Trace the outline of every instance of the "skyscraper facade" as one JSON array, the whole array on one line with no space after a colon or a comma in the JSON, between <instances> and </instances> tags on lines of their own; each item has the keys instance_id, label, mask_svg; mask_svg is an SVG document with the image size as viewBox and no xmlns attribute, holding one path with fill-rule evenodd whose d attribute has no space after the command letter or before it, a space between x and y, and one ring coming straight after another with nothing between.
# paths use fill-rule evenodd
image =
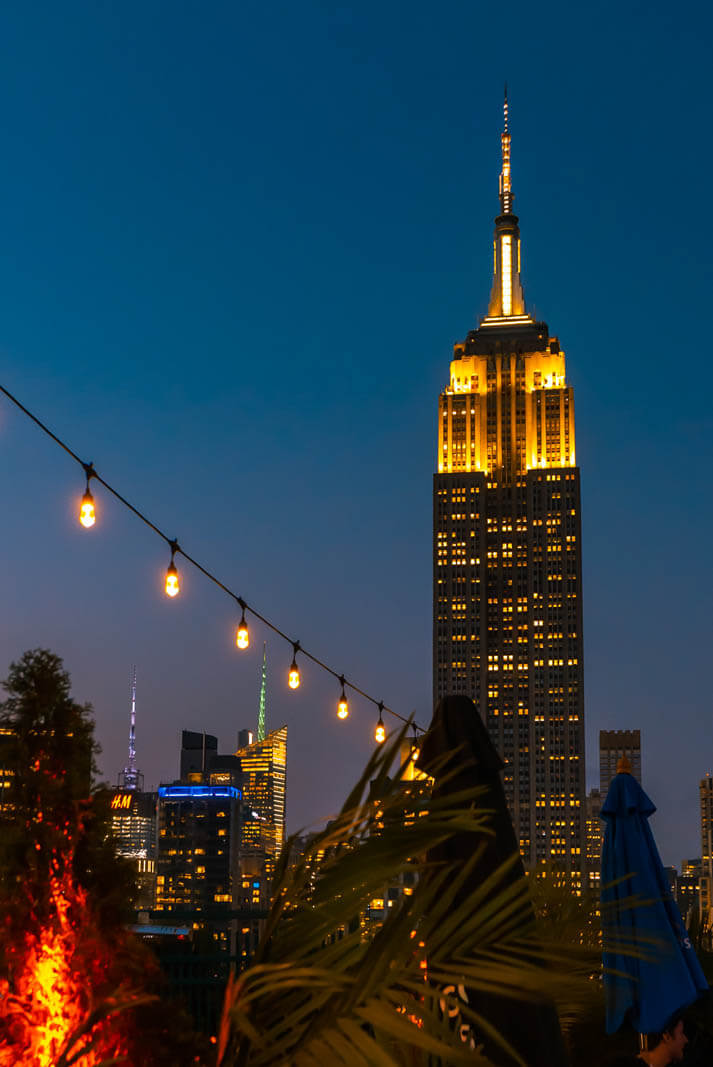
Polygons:
<instances>
[{"instance_id":1,"label":"skyscraper facade","mask_svg":"<svg viewBox=\"0 0 713 1067\"><path fill-rule=\"evenodd\" d=\"M157 833L157 792L142 792L135 788L127 788L113 793L110 802L112 833L117 854L132 861L135 866L137 881L137 896L136 905L138 909L151 909L155 905Z\"/></svg>"},{"instance_id":2,"label":"skyscraper facade","mask_svg":"<svg viewBox=\"0 0 713 1067\"><path fill-rule=\"evenodd\" d=\"M604 824L601 814L603 799L600 790L592 789L585 798L585 854L588 884L590 889L598 889L601 883L601 857L604 833Z\"/></svg>"},{"instance_id":3,"label":"skyscraper facade","mask_svg":"<svg viewBox=\"0 0 713 1067\"><path fill-rule=\"evenodd\" d=\"M241 767L244 804L255 817L244 822L241 852L246 865L251 852L255 859L262 857L267 882L271 880L279 853L285 841L285 821L287 726L283 726L257 741L236 751Z\"/></svg>"},{"instance_id":4,"label":"skyscraper facade","mask_svg":"<svg viewBox=\"0 0 713 1067\"><path fill-rule=\"evenodd\" d=\"M180 783L160 786L158 792L158 826L159 838L156 910L189 910L218 912L214 905L223 905L223 911L228 912L234 907L240 882L239 855L241 832L240 788L232 783L208 782L204 784Z\"/></svg>"},{"instance_id":5,"label":"skyscraper facade","mask_svg":"<svg viewBox=\"0 0 713 1067\"><path fill-rule=\"evenodd\" d=\"M599 735L600 792L605 800L612 779L617 774L617 766L620 759L627 758L631 766L631 773L640 785L642 784L641 771L641 739L639 730L602 730Z\"/></svg>"},{"instance_id":6,"label":"skyscraper facade","mask_svg":"<svg viewBox=\"0 0 713 1067\"><path fill-rule=\"evenodd\" d=\"M686 925L689 927L695 916L700 916L701 911L700 904L700 893L703 870L701 857L682 860L680 874L677 880L677 901Z\"/></svg>"},{"instance_id":7,"label":"skyscraper facade","mask_svg":"<svg viewBox=\"0 0 713 1067\"><path fill-rule=\"evenodd\" d=\"M709 934L713 925L713 779L709 774L700 781L699 791L700 801L701 848L701 871L699 895L699 913L703 930Z\"/></svg>"},{"instance_id":8,"label":"skyscraper facade","mask_svg":"<svg viewBox=\"0 0 713 1067\"><path fill-rule=\"evenodd\" d=\"M492 288L487 316L455 347L448 384L439 397L437 471L434 481L434 699L457 692L469 695L475 702L504 761L504 786L523 858L528 867L546 863L563 872L576 892L583 882L584 749L580 494L579 471L575 463L574 392L566 381L564 353L544 322L535 321L527 311L522 285L519 221L513 211L507 103L506 99L500 183L500 212L495 221Z\"/></svg>"},{"instance_id":9,"label":"skyscraper facade","mask_svg":"<svg viewBox=\"0 0 713 1067\"><path fill-rule=\"evenodd\" d=\"M180 771L180 780L187 780L190 774L194 774L200 777L206 773L211 761L217 756L218 738L207 733L187 730L183 730L181 736Z\"/></svg>"}]
</instances>

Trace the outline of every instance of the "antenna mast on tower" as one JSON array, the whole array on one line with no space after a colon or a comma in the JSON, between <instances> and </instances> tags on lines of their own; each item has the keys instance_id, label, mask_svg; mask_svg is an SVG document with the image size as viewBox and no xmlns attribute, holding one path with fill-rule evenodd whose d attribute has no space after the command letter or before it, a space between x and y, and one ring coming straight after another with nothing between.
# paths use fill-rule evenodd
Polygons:
<instances>
[{"instance_id":1,"label":"antenna mast on tower","mask_svg":"<svg viewBox=\"0 0 713 1067\"><path fill-rule=\"evenodd\" d=\"M129 771L135 775L136 769L135 728L136 720L136 667L134 666L132 674L131 691L131 712L130 723L129 746Z\"/></svg>"},{"instance_id":2,"label":"antenna mast on tower","mask_svg":"<svg viewBox=\"0 0 713 1067\"><path fill-rule=\"evenodd\" d=\"M262 668L258 723L257 739L259 743L265 739L266 698L266 642L264 642Z\"/></svg>"},{"instance_id":3,"label":"antenna mast on tower","mask_svg":"<svg viewBox=\"0 0 713 1067\"><path fill-rule=\"evenodd\" d=\"M130 713L129 752L128 764L120 774L118 778L119 786L124 789L141 791L143 787L143 775L137 770L136 763L135 731L136 725L136 666L132 668L131 685L131 709Z\"/></svg>"}]
</instances>

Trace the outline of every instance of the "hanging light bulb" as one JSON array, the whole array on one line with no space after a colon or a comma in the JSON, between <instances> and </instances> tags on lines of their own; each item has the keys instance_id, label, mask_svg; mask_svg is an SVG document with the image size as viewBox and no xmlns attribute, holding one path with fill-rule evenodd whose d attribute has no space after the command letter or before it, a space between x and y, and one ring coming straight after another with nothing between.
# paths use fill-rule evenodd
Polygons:
<instances>
[{"instance_id":1,"label":"hanging light bulb","mask_svg":"<svg viewBox=\"0 0 713 1067\"><path fill-rule=\"evenodd\" d=\"M241 619L236 631L236 646L240 649L245 649L249 647L249 632L245 616L245 609L243 606Z\"/></svg>"},{"instance_id":2,"label":"hanging light bulb","mask_svg":"<svg viewBox=\"0 0 713 1067\"><path fill-rule=\"evenodd\" d=\"M379 708L379 719L374 732L375 741L380 744L384 742L386 738L386 732L383 720L383 703L380 702L378 706Z\"/></svg>"},{"instance_id":3,"label":"hanging light bulb","mask_svg":"<svg viewBox=\"0 0 713 1067\"><path fill-rule=\"evenodd\" d=\"M168 596L172 598L178 595L180 591L179 576L173 560L167 568L165 586L165 591Z\"/></svg>"},{"instance_id":4,"label":"hanging light bulb","mask_svg":"<svg viewBox=\"0 0 713 1067\"><path fill-rule=\"evenodd\" d=\"M79 519L83 527L90 528L95 524L96 518L94 501L88 485L81 502Z\"/></svg>"},{"instance_id":5,"label":"hanging light bulb","mask_svg":"<svg viewBox=\"0 0 713 1067\"><path fill-rule=\"evenodd\" d=\"M174 562L174 557L175 553L178 548L177 542L171 542L171 560L166 572L165 585L165 589L166 595L172 598L178 595L180 591L179 575Z\"/></svg>"},{"instance_id":6,"label":"hanging light bulb","mask_svg":"<svg viewBox=\"0 0 713 1067\"><path fill-rule=\"evenodd\" d=\"M290 688L294 690L298 688L300 684L300 672L296 660L296 655L299 649L299 642L295 642L293 645L294 652L293 656L293 660L290 667L288 677L288 684Z\"/></svg>"},{"instance_id":7,"label":"hanging light bulb","mask_svg":"<svg viewBox=\"0 0 713 1067\"><path fill-rule=\"evenodd\" d=\"M79 520L83 527L89 529L95 524L96 516L93 496L90 491L89 484L91 477L94 476L93 464L84 464L84 468L86 476L86 489L81 501L79 516Z\"/></svg>"},{"instance_id":8,"label":"hanging light bulb","mask_svg":"<svg viewBox=\"0 0 713 1067\"><path fill-rule=\"evenodd\" d=\"M341 695L338 702L337 711L338 718L343 720L348 717L349 711L348 701L345 694L345 681L343 676L340 677L341 687Z\"/></svg>"}]
</instances>

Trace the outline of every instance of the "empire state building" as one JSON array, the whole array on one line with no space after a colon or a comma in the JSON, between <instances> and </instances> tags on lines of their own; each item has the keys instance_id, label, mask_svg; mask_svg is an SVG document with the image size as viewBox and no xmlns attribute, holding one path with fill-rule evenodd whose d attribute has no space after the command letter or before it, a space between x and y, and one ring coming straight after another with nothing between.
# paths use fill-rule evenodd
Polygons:
<instances>
[{"instance_id":1,"label":"empire state building","mask_svg":"<svg viewBox=\"0 0 713 1067\"><path fill-rule=\"evenodd\" d=\"M504 762L504 786L525 866L558 872L578 892L583 880L584 757L580 481L576 464L573 389L566 382L564 353L544 322L535 321L527 312L521 280L521 242L511 183L511 143L506 96L500 182L500 212L495 221L492 288L487 316L454 349L448 384L439 397L437 473L434 478L434 698L460 693L472 697Z\"/></svg>"}]
</instances>

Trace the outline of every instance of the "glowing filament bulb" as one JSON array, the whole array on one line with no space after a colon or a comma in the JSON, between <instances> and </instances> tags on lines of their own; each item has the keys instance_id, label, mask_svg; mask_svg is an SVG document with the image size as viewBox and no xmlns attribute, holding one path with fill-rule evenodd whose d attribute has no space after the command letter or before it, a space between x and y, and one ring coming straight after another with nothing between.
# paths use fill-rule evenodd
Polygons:
<instances>
[{"instance_id":1,"label":"glowing filament bulb","mask_svg":"<svg viewBox=\"0 0 713 1067\"><path fill-rule=\"evenodd\" d=\"M348 701L345 694L344 684L344 680L340 678L342 686L341 695L337 707L337 714L339 719L343 720L348 717L349 711Z\"/></svg>"},{"instance_id":2,"label":"glowing filament bulb","mask_svg":"<svg viewBox=\"0 0 713 1067\"><path fill-rule=\"evenodd\" d=\"M290 688L294 690L298 688L300 684L300 674L296 659L297 651L298 653L300 647L299 642L294 642L293 647L294 653L288 676L288 684Z\"/></svg>"},{"instance_id":3,"label":"glowing filament bulb","mask_svg":"<svg viewBox=\"0 0 713 1067\"><path fill-rule=\"evenodd\" d=\"M236 631L236 646L240 649L245 649L249 647L249 632L245 617L245 612L243 608L241 619Z\"/></svg>"},{"instance_id":4,"label":"glowing filament bulb","mask_svg":"<svg viewBox=\"0 0 713 1067\"><path fill-rule=\"evenodd\" d=\"M81 502L79 519L81 524L87 529L92 527L95 523L96 519L95 508L92 494L87 487Z\"/></svg>"},{"instance_id":5,"label":"glowing filament bulb","mask_svg":"<svg viewBox=\"0 0 713 1067\"><path fill-rule=\"evenodd\" d=\"M382 744L386 738L386 732L383 720L383 704L379 703L379 719L374 732L374 736L375 740L378 744Z\"/></svg>"},{"instance_id":6,"label":"glowing filament bulb","mask_svg":"<svg viewBox=\"0 0 713 1067\"><path fill-rule=\"evenodd\" d=\"M166 572L165 587L166 595L172 598L178 595L180 591L179 576L172 557L171 562L168 567Z\"/></svg>"}]
</instances>

